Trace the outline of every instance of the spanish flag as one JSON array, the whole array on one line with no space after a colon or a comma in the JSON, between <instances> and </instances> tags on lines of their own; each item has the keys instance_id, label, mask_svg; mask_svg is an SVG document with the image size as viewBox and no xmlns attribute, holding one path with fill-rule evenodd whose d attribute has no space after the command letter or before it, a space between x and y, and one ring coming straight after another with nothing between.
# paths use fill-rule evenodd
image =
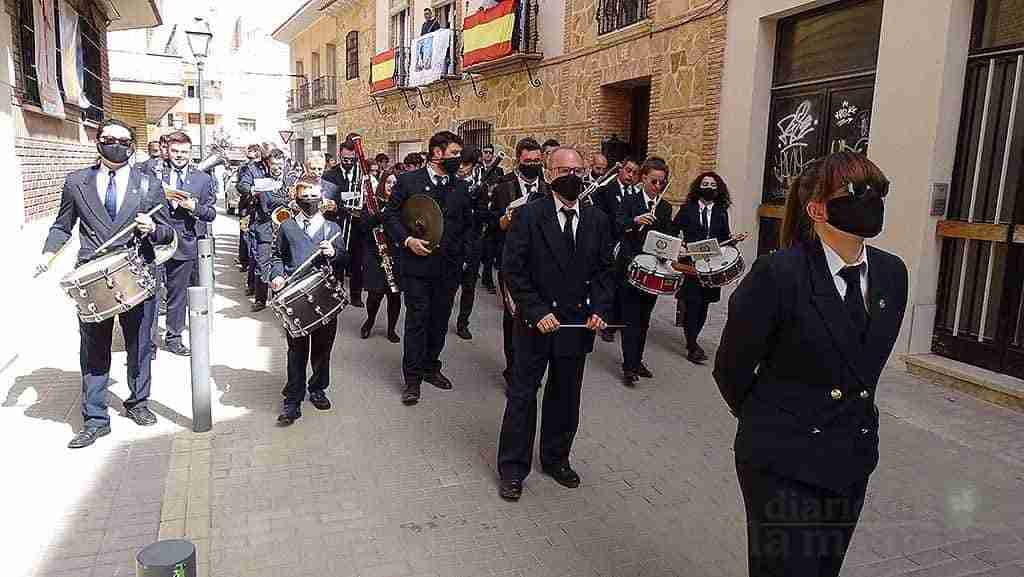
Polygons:
<instances>
[{"instance_id":1,"label":"spanish flag","mask_svg":"<svg viewBox=\"0 0 1024 577\"><path fill-rule=\"evenodd\" d=\"M464 41L463 66L468 67L507 56L512 53L512 36L515 28L518 0L501 0L498 4L488 9L480 11L466 18L464 22Z\"/></svg>"},{"instance_id":2,"label":"spanish flag","mask_svg":"<svg viewBox=\"0 0 1024 577\"><path fill-rule=\"evenodd\" d=\"M371 92L376 92L389 89L394 88L396 84L395 80L396 62L396 49L393 48L389 50L374 56L371 62Z\"/></svg>"}]
</instances>

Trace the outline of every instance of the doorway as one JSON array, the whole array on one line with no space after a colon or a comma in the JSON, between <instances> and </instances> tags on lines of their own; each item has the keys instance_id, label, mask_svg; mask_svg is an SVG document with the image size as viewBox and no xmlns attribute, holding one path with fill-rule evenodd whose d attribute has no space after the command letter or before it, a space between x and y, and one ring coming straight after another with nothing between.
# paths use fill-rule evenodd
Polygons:
<instances>
[{"instance_id":1,"label":"doorway","mask_svg":"<svg viewBox=\"0 0 1024 577\"><path fill-rule=\"evenodd\" d=\"M651 89L650 77L634 79L601 87L601 106L603 122L599 128L604 134L603 143L615 143L614 147L602 150L612 164L629 157L641 162L647 157L649 146L649 136Z\"/></svg>"}]
</instances>

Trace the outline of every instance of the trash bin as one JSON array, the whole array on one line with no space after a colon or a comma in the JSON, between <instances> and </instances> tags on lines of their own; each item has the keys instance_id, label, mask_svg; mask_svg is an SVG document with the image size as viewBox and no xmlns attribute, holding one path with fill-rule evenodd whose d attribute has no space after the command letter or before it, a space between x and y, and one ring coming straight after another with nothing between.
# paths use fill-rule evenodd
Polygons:
<instances>
[{"instance_id":1,"label":"trash bin","mask_svg":"<svg viewBox=\"0 0 1024 577\"><path fill-rule=\"evenodd\" d=\"M142 549L136 556L136 577L197 577L196 550L194 544L185 540L174 539L158 541Z\"/></svg>"}]
</instances>

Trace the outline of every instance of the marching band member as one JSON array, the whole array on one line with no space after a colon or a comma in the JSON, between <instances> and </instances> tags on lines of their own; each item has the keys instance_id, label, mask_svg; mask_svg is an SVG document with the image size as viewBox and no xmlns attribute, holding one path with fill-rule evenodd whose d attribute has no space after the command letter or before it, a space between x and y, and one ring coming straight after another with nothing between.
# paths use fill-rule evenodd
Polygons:
<instances>
[{"instance_id":1,"label":"marching band member","mask_svg":"<svg viewBox=\"0 0 1024 577\"><path fill-rule=\"evenodd\" d=\"M134 131L120 121L108 119L99 126L97 147L100 159L97 165L70 173L65 179L59 211L49 231L38 272L45 272L56 254L71 238L77 223L80 241L77 266L96 258L96 249L126 227L134 223L138 234L125 236L111 245L112 251L138 242L142 254L152 259L153 245L171 242L174 233L168 222L161 182L128 163L134 151ZM99 438L111 432L106 398L111 361L111 346L114 318L96 323L79 321L81 343L80 362L82 381L81 407L84 426L69 443L68 448L81 448L91 445ZM141 427L156 424L156 418L147 406L150 392L152 355L151 328L156 316L155 298L151 298L118 315L127 354L127 374L130 396L123 403L127 416ZM156 207L162 207L151 217L144 214Z\"/></svg>"},{"instance_id":2,"label":"marching band member","mask_svg":"<svg viewBox=\"0 0 1024 577\"><path fill-rule=\"evenodd\" d=\"M481 212L487 222L484 227L481 251L482 278L481 284L489 293L496 294L493 272L496 264L500 267L500 253L496 251L495 235L497 228L497 223L491 220L486 212ZM493 204L493 184L504 176L504 171L500 165L495 166L496 158L493 144L486 144L482 149L483 173L490 173L490 178L484 184L482 203L476 208L482 208L488 211L492 210Z\"/></svg>"},{"instance_id":3,"label":"marching band member","mask_svg":"<svg viewBox=\"0 0 1024 577\"><path fill-rule=\"evenodd\" d=\"M473 225L472 210L466 185L455 177L459 167L462 144L461 137L448 131L442 131L432 136L429 142L430 160L425 168L405 173L399 177L384 213L384 219L392 239L404 247L398 252L406 310L403 344L403 372L405 384L402 400L407 405L419 403L420 385L424 380L440 389L452 389L452 382L441 373L440 355L444 347L446 334L465 254L466 239ZM424 239L416 238L402 223L401 210L405 201L413 194L425 194L437 201L444 216L444 231L439 246L431 246Z\"/></svg>"},{"instance_id":4,"label":"marching band member","mask_svg":"<svg viewBox=\"0 0 1024 577\"><path fill-rule=\"evenodd\" d=\"M603 153L594 153L590 156L589 169L590 169L587 176L584 180L587 186L599 181L604 174L608 171L608 159ZM613 215L607 215L610 217Z\"/></svg>"},{"instance_id":5,"label":"marching band member","mask_svg":"<svg viewBox=\"0 0 1024 577\"><path fill-rule=\"evenodd\" d=\"M314 181L320 186L323 202L321 210L325 215L336 211L340 200L338 196L337 187L331 182L324 179L327 163L326 157L323 152L317 151L313 151L309 153L305 162L305 176Z\"/></svg>"},{"instance_id":6,"label":"marching band member","mask_svg":"<svg viewBox=\"0 0 1024 577\"><path fill-rule=\"evenodd\" d=\"M501 301L503 309L503 345L506 363L503 375L507 384L511 383L516 343L516 335L513 319L516 312L511 310L506 297L506 288L502 279L501 262L506 235L514 220L514 210L508 210L511 204L526 195L528 203L549 195L547 184L541 177L543 166L541 147L534 138L527 137L518 142L516 148L516 169L497 181L492 194L493 198L492 222L496 223L494 234L495 253L498 259L498 290L502 296Z\"/></svg>"},{"instance_id":7,"label":"marching band member","mask_svg":"<svg viewBox=\"0 0 1024 577\"><path fill-rule=\"evenodd\" d=\"M168 167L164 172L164 183L175 189L187 193L187 197L174 192L173 200L167 200L170 224L176 232L178 239L177 252L164 264L167 281L167 329L164 340L166 349L173 354L188 356L191 351L181 342L187 313L187 287L198 285L198 239L208 235L208 224L216 218L214 181L209 175L190 166L192 144L188 134L179 131L168 135L167 142L170 159Z\"/></svg>"},{"instance_id":8,"label":"marching band member","mask_svg":"<svg viewBox=\"0 0 1024 577\"><path fill-rule=\"evenodd\" d=\"M482 175L479 171L480 151L475 148L464 148L461 155L461 162L457 177L466 183L473 212L474 227L467 233L467 245L464 265L460 277L459 311L457 316L456 335L465 340L472 340L472 334L469 329L469 323L475 301L476 286L480 265L482 246L482 228L486 219L482 216L484 211L480 210L482 187L479 181Z\"/></svg>"},{"instance_id":9,"label":"marching band member","mask_svg":"<svg viewBox=\"0 0 1024 577\"><path fill-rule=\"evenodd\" d=\"M271 220L272 214L276 207L288 204L287 191L291 183L284 173L286 161L283 151L275 148L264 148L263 153L263 161L260 165L252 167L238 182L239 191L253 192L253 216L250 225L255 243L254 255L256 259L256 283L255 300L251 312L259 312L266 308L268 293L267 284L272 253L273 227ZM275 191L254 191L253 186L263 179L273 179L277 182Z\"/></svg>"},{"instance_id":10,"label":"marching band member","mask_svg":"<svg viewBox=\"0 0 1024 577\"><path fill-rule=\"evenodd\" d=\"M577 202L586 170L579 152L564 147L550 154L548 175L552 195L518 208L505 242L502 275L519 312L516 328L518 339L511 385L506 389L506 406L501 427L497 459L500 498L512 501L520 499L524 479L530 473L537 417L537 393L546 370L548 378L544 388L540 448L542 470L565 488L579 487L580 478L570 465L571 446L579 424L580 397L587 355L593 350L595 332L603 328L612 305L611 223L602 211L592 206L583 207ZM561 327L565 324L585 324L586 329Z\"/></svg>"},{"instance_id":11,"label":"marching band member","mask_svg":"<svg viewBox=\"0 0 1024 577\"><path fill-rule=\"evenodd\" d=\"M721 243L731 240L743 240L747 235L740 235L733 239L729 224L728 209L731 205L731 199L725 182L717 173L709 171L701 174L692 182L687 198L687 202L682 211L681 228L684 244L714 238ZM721 288L704 288L696 277L688 275L684 280L680 294L685 301L684 322L684 331L688 353L687 358L697 365L707 360L707 355L697 341L706 322L709 304L720 301Z\"/></svg>"},{"instance_id":12,"label":"marching band member","mask_svg":"<svg viewBox=\"0 0 1024 577\"><path fill-rule=\"evenodd\" d=\"M246 162L239 167L236 185L239 195L237 211L240 220L251 213L252 199L251 191L244 193L238 187L244 173L251 170L252 166L258 163L261 158L261 148L254 144L248 146L246 150ZM255 292L254 269L250 267L251 248L250 243L251 235L249 231L240 229L239 236L239 243L238 262L240 270L249 272L247 280L247 296L252 296Z\"/></svg>"},{"instance_id":13,"label":"marching band member","mask_svg":"<svg viewBox=\"0 0 1024 577\"><path fill-rule=\"evenodd\" d=\"M342 230L337 223L326 220L321 212L322 194L317 178L303 178L295 185L294 200L300 211L280 225L270 267L271 287L276 293L285 287L287 277L302 263L318 251L333 270L340 271L348 258L340 234L333 243L328 240ZM325 392L330 383L330 358L337 330L337 316L307 336L296 338L286 335L288 345L287 364L287 382L282 392L284 399L282 412L276 420L282 426L290 425L301 417L301 405L307 389L306 374L307 360L312 372L308 384L309 400L318 411L331 409L331 403Z\"/></svg>"},{"instance_id":14,"label":"marching band member","mask_svg":"<svg viewBox=\"0 0 1024 577\"><path fill-rule=\"evenodd\" d=\"M622 202L636 192L636 184L640 167L636 160L628 158L622 161L622 166L619 170L616 179L595 191L594 195L594 204L604 212L613 222L613 237L615 242L621 242L623 233L616 219ZM622 283L618 281L615 285L616 295L612 317L609 323L620 324L622 320L621 298L618 294ZM602 340L606 342L613 342L615 329L607 329L601 333ZM618 280L624 282L624 276ZM624 273L624 269L617 272Z\"/></svg>"},{"instance_id":15,"label":"marching band member","mask_svg":"<svg viewBox=\"0 0 1024 577\"><path fill-rule=\"evenodd\" d=\"M401 341L396 329L401 310L401 293L392 293L389 289L385 272L379 258L376 242L373 236L373 229L382 223L382 215L370 215L368 207L364 206L361 232L367 236L365 244L367 253L364 259L364 279L366 284L367 296L366 306L367 318L360 330L361 339L369 338L382 302L387 299L387 337L390 342L397 343ZM386 206L397 180L401 165L396 165L390 171L386 171L377 188L377 204L381 207ZM390 254L394 256L399 254L400 247L392 241L389 235L385 235L388 239ZM399 279L398 260L393 259L394 275Z\"/></svg>"},{"instance_id":16,"label":"marching band member","mask_svg":"<svg viewBox=\"0 0 1024 577\"><path fill-rule=\"evenodd\" d=\"M728 317L716 358L714 376L723 398L738 422L734 448L737 474L746 509L749 575L838 576L863 505L867 484L879 460L878 411L874 401L880 375L899 335L907 300L909 271L899 257L864 243L882 232L888 181L879 168L861 154L841 151L811 163L794 182L787 200L779 250L759 258L730 299Z\"/></svg>"},{"instance_id":17,"label":"marching band member","mask_svg":"<svg viewBox=\"0 0 1024 577\"><path fill-rule=\"evenodd\" d=\"M156 145L154 148L154 142L150 142L147 151L149 155L148 159L141 163L141 169L145 172L156 174L160 167L169 159L169 155L166 135L162 135L155 143Z\"/></svg>"},{"instance_id":18,"label":"marching band member","mask_svg":"<svg viewBox=\"0 0 1024 577\"><path fill-rule=\"evenodd\" d=\"M653 230L674 236L678 235L678 224L673 223L671 205L661 197L669 179L669 169L664 160L658 157L650 157L640 169L640 184L642 193L628 196L622 200L617 219L623 233L617 266L618 297L621 302L619 308L622 320L626 327L622 329L621 348L623 357L622 372L622 383L628 387L634 387L639 377L652 378L653 374L643 361L650 318L658 297L641 291L625 281L627 267L642 250L648 232Z\"/></svg>"},{"instance_id":19,"label":"marching band member","mask_svg":"<svg viewBox=\"0 0 1024 577\"><path fill-rule=\"evenodd\" d=\"M330 171L325 172L323 178L336 186L338 197L346 197L350 195L362 195L362 176L359 169L356 156L355 143L347 138L339 147L339 163L338 167ZM364 306L362 298L363 284L363 257L365 253L364 240L361 234L350 234L348 250L350 255L348 277L349 275L349 296L352 306L360 309ZM359 223L362 214L358 211L354 211L349 215L354 226L361 227ZM332 217L336 220L343 217L344 211L336 211Z\"/></svg>"}]
</instances>

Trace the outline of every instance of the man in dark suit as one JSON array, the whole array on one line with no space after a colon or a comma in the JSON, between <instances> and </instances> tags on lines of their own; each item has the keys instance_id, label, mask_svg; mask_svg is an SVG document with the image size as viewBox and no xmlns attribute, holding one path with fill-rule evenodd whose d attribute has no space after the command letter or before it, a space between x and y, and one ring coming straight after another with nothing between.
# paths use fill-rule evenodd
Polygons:
<instances>
[{"instance_id":1,"label":"man in dark suit","mask_svg":"<svg viewBox=\"0 0 1024 577\"><path fill-rule=\"evenodd\" d=\"M648 328L657 297L639 290L625 280L626 270L635 257L641 253L648 233L653 230L674 236L678 234L671 220L671 206L660 197L668 182L669 170L664 160L658 157L650 157L640 170L641 193L627 196L621 201L617 220L619 229L623 231L616 269L616 281L621 284L617 288L620 301L619 309L623 323L621 347L623 357L622 372L622 383L628 387L634 387L639 377L652 378L653 374L643 361Z\"/></svg>"},{"instance_id":2,"label":"man in dark suit","mask_svg":"<svg viewBox=\"0 0 1024 577\"><path fill-rule=\"evenodd\" d=\"M698 176L691 186L681 223L681 231L684 243L690 243L713 238L722 243L732 238L728 215L728 211L731 201L724 181L716 173L708 172ZM701 285L698 279L688 275L683 282L682 295L685 302L684 321L684 331L688 353L687 358L697 365L707 359L707 355L697 340L706 322L709 305L720 300L721 288L706 288Z\"/></svg>"},{"instance_id":3,"label":"man in dark suit","mask_svg":"<svg viewBox=\"0 0 1024 577\"><path fill-rule=\"evenodd\" d=\"M70 173L65 179L59 211L46 240L39 272L44 272L56 254L70 239L77 223L80 237L80 245L77 262L79 266L97 257L96 250L123 229L134 224L137 234L127 234L110 246L110 252L136 243L145 257L152 259L153 245L170 243L174 233L169 224L162 186L159 181L128 163L134 151L134 133L128 126L111 118L99 126L97 147L101 161L97 165ZM80 359L82 378L82 408L84 428L76 434L68 446L74 448L86 447L110 432L110 420L107 410L106 396L111 362L111 346L114 318L96 323L79 321L81 342ZM127 416L141 426L156 424L156 418L147 407L151 383L151 329L156 313L155 299L151 298L118 316L127 350L129 397L123 403ZM152 217L144 214L155 208L159 208Z\"/></svg>"},{"instance_id":4,"label":"man in dark suit","mask_svg":"<svg viewBox=\"0 0 1024 577\"><path fill-rule=\"evenodd\" d=\"M441 24L436 18L431 8L424 8L424 21L421 27L421 32L420 36L422 36L441 29Z\"/></svg>"},{"instance_id":5,"label":"man in dark suit","mask_svg":"<svg viewBox=\"0 0 1024 577\"><path fill-rule=\"evenodd\" d=\"M490 218L490 214L493 210L493 185L505 175L503 168L497 162L493 144L487 144L482 149L483 174L485 175L481 201L479 206L481 218L484 222L483 239L481 249L481 255L482 275L481 284L491 295L496 293L493 272L495 265L500 266L500 253L496 251L495 240L495 232L497 228L497 222Z\"/></svg>"},{"instance_id":6,"label":"man in dark suit","mask_svg":"<svg viewBox=\"0 0 1024 577\"><path fill-rule=\"evenodd\" d=\"M328 213L333 213L339 205L341 200L339 197L337 187L331 182L324 179L324 175L326 171L326 156L321 151L312 151L308 155L304 164L305 168L304 179L316 181L320 188L322 199L322 211L325 217L329 216Z\"/></svg>"},{"instance_id":7,"label":"man in dark suit","mask_svg":"<svg viewBox=\"0 0 1024 577\"><path fill-rule=\"evenodd\" d=\"M454 133L442 130L429 140L430 159L426 168L400 174L384 211L384 220L391 238L403 247L399 254L402 286L406 305L405 330L403 340L403 373L405 384L402 400L407 405L417 404L420 397L420 385L424 380L438 388L446 390L452 387L451 381L442 374L440 358L462 270L473 221L473 212L466 183L456 178L462 149L462 140ZM438 247L416 236L416 231L407 229L402 222L401 213L404 204L412 195L428 195L438 203L444 218L444 231Z\"/></svg>"},{"instance_id":8,"label":"man in dark suit","mask_svg":"<svg viewBox=\"0 0 1024 577\"><path fill-rule=\"evenodd\" d=\"M339 150L339 163L337 167L324 173L322 178L332 183L336 189L334 196L342 207L353 210L339 210L327 216L336 222L347 215L357 227L361 216L362 196L362 175L357 160L355 145L352 140L347 139L341 143ZM352 233L349 237L349 245L347 249L349 256L348 270L351 305L361 309L364 305L362 295L364 284L363 273L365 246L365 240L361 235Z\"/></svg>"},{"instance_id":9,"label":"man in dark suit","mask_svg":"<svg viewBox=\"0 0 1024 577\"><path fill-rule=\"evenodd\" d=\"M460 278L459 308L456 325L456 335L465 340L472 340L472 334L469 329L469 324L475 302L475 296L481 257L483 241L482 235L483 227L490 214L485 218L481 209L481 202L485 204L480 166L480 151L472 146L462 149L460 168L456 176L467 185L473 216L474 225L470 230L467 237L467 249L464 266Z\"/></svg>"},{"instance_id":10,"label":"man in dark suit","mask_svg":"<svg viewBox=\"0 0 1024 577\"><path fill-rule=\"evenodd\" d=\"M167 144L167 136L162 134L157 141L149 142L147 151L149 158L141 163L141 169L145 172L156 174L168 159L169 155Z\"/></svg>"},{"instance_id":11,"label":"man in dark suit","mask_svg":"<svg viewBox=\"0 0 1024 577\"><path fill-rule=\"evenodd\" d=\"M627 158L623 161L616 178L606 185L596 190L593 196L594 204L606 214L613 223L613 238L616 243L622 240L623 231L617 220L620 207L623 200L637 193L636 183L639 175L639 165L636 160ZM622 323L621 298L618 293L625 278L625 269L617 271L620 275L615 285L616 295L613 311L609 322L615 324ZM615 329L607 329L600 334L605 342L614 342Z\"/></svg>"},{"instance_id":12,"label":"man in dark suit","mask_svg":"<svg viewBox=\"0 0 1024 577\"><path fill-rule=\"evenodd\" d=\"M863 155L841 151L809 165L789 197L781 238L782 249L759 258L730 298L728 318L715 361L714 378L731 413L738 418L734 449L737 475L746 510L749 572L752 577L777 576L838 577L863 506L868 481L879 460L879 413L875 402L879 379L899 335L907 303L908 271L899 257L865 244L882 231L888 183L881 171Z\"/></svg>"},{"instance_id":13,"label":"man in dark suit","mask_svg":"<svg viewBox=\"0 0 1024 577\"><path fill-rule=\"evenodd\" d=\"M587 355L593 350L595 332L603 328L612 305L611 225L604 213L594 207L581 207L577 201L583 187L584 164L581 155L571 148L556 149L547 160L552 196L530 203L518 210L505 243L502 273L518 309L518 337L512 383L506 390L507 401L500 433L497 461L500 497L512 501L520 499L523 480L530 473L537 417L537 394L544 373L548 374L543 403L540 448L542 470L560 484L571 489L579 486L581 480L569 463L572 442L578 428L581 389ZM587 329L563 327L570 324L585 325Z\"/></svg>"},{"instance_id":14,"label":"man in dark suit","mask_svg":"<svg viewBox=\"0 0 1024 577\"><path fill-rule=\"evenodd\" d=\"M170 221L178 237L177 251L165 264L167 283L167 331L165 335L165 348L171 353L184 356L190 355L190 350L181 342L187 313L187 287L198 285L198 239L208 236L208 224L216 218L214 181L207 173L196 170L190 163L192 148L190 137L182 131L168 135L169 165L164 174L164 183L177 190L187 192L189 196L175 195L167 201Z\"/></svg>"},{"instance_id":15,"label":"man in dark suit","mask_svg":"<svg viewBox=\"0 0 1024 577\"><path fill-rule=\"evenodd\" d=\"M275 148L264 149L264 155L261 164L251 168L239 182L239 188L253 193L253 206L250 226L256 246L254 251L256 276L255 301L251 310L256 313L265 309L268 296L268 287L273 237L272 213L275 209L288 203L288 190L292 182L284 173L286 160L283 151Z\"/></svg>"},{"instance_id":16,"label":"man in dark suit","mask_svg":"<svg viewBox=\"0 0 1024 577\"><path fill-rule=\"evenodd\" d=\"M239 167L236 182L236 190L239 196L237 209L240 220L250 215L252 200L251 190L243 194L237 186L245 173L251 170L252 166L260 162L261 154L261 146L253 144L248 146L246 150L246 162ZM249 271L249 266L251 253L250 240L251 236L249 231L240 229L239 238L238 262L240 271ZM247 294L250 296L255 293L254 274L249 274L247 280Z\"/></svg>"},{"instance_id":17,"label":"man in dark suit","mask_svg":"<svg viewBox=\"0 0 1024 577\"><path fill-rule=\"evenodd\" d=\"M501 270L501 261L506 235L514 220L515 211L519 208L510 209L511 204L525 197L527 203L549 195L547 184L541 177L543 170L543 156L540 144L535 139L528 137L518 141L516 148L516 169L496 182L492 195L492 214L491 219L494 224L493 240L495 253L498 260L498 289L502 296L501 300L503 307L503 345L506 363L503 375L507 384L511 383L515 355L516 335L513 319L516 313L509 301Z\"/></svg>"}]
</instances>

